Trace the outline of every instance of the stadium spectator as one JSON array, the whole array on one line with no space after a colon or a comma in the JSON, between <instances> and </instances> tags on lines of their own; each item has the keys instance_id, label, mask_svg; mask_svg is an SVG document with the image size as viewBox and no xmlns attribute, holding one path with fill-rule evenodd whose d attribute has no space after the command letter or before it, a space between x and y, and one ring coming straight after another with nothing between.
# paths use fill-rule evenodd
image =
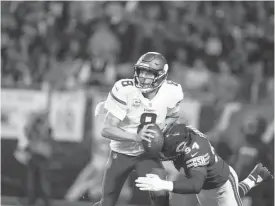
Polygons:
<instances>
[{"instance_id":1,"label":"stadium spectator","mask_svg":"<svg viewBox=\"0 0 275 206\"><path fill-rule=\"evenodd\" d=\"M202 58L207 68L214 72L218 72L220 62L227 58L227 64L234 75L243 76L249 68L250 56L255 54L264 67L265 74L269 74L273 69L273 48L269 47L274 41L272 37L273 11L274 5L269 2L250 4L246 2L238 2L230 3L226 2L214 3L210 2L206 3L202 2L177 4L169 2L154 3L150 2L143 2L135 4L130 8L128 4L122 3L99 2L95 3L73 2L31 2L25 3L13 2L3 4L2 33L2 72L2 84L11 85L26 85L41 84L45 75L51 68L56 59L59 63L68 59L86 61L92 53L108 58L115 59L112 65L114 72L119 64L131 61L146 50L154 50L166 54L169 60L175 60L177 48L182 47L187 50L188 62L191 66L198 57ZM254 88L253 97L248 97L248 101L257 99L257 93ZM97 48L105 48L108 44L107 51L97 51ZM128 11L133 10L133 15L129 15ZM69 75L76 75L68 71ZM231 10L235 11L233 16ZM105 75L104 79L109 77ZM255 15L251 15L254 11ZM107 15L108 19L104 19Z\"/></svg>"},{"instance_id":2,"label":"stadium spectator","mask_svg":"<svg viewBox=\"0 0 275 206\"><path fill-rule=\"evenodd\" d=\"M29 159L27 165L28 178L27 179L27 189L28 205L34 205L37 199L37 198L41 197L45 206L49 206L50 204L51 192L50 194L51 188L50 183L49 170L51 162L51 158L53 154L53 140L51 134L51 129L48 122L47 118L47 114L43 112L33 113L33 117L29 121L25 127L25 132L28 139L28 145L26 149L29 154Z\"/></svg>"},{"instance_id":3,"label":"stadium spectator","mask_svg":"<svg viewBox=\"0 0 275 206\"><path fill-rule=\"evenodd\" d=\"M237 173L240 178L240 180L244 179L249 169L253 168L254 163L261 162L265 165L269 165L273 163L270 162L269 154L272 154L272 152L268 146L263 142L261 138L267 127L267 123L265 119L257 115L249 115L245 121L242 130L244 137L245 137L244 142L240 147L235 157L234 166ZM267 184L263 184L254 190L248 193L246 199L251 201L244 201L249 203L245 204L248 206L264 205L265 199L263 197L266 190ZM266 197L269 199L271 197Z\"/></svg>"}]
</instances>

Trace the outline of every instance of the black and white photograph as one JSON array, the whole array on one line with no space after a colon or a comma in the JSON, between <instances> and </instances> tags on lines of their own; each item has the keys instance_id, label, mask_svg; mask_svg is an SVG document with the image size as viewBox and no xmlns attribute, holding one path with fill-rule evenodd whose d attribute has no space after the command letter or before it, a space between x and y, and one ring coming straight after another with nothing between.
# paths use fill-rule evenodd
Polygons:
<instances>
[{"instance_id":1,"label":"black and white photograph","mask_svg":"<svg viewBox=\"0 0 275 206\"><path fill-rule=\"evenodd\" d=\"M274 1L134 1L55 1L1 1L1 181L1 206L274 206Z\"/></svg>"}]
</instances>

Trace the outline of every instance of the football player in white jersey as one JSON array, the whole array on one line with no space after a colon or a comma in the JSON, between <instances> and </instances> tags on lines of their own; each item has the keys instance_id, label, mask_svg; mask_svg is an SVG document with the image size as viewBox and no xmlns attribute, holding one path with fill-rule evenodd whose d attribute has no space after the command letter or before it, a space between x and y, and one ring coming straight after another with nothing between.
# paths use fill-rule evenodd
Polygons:
<instances>
[{"instance_id":1,"label":"football player in white jersey","mask_svg":"<svg viewBox=\"0 0 275 206\"><path fill-rule=\"evenodd\" d=\"M183 92L180 85L171 81L167 80L168 65L166 60L161 54L154 52L150 52L141 56L134 67L134 79L123 79L116 82L109 94L105 102L100 104L107 112L104 127L102 131L102 136L111 140L110 146L111 152L104 176L103 185L103 193L101 201L95 204L103 206L114 206L116 203L123 185L130 173L135 170L138 176L143 176L148 173L153 172L154 168L163 168L162 164L157 157L150 157L145 153L142 140L150 142L150 138L154 138L154 131L147 128L149 124L155 123L164 131L171 125L176 122L179 116L179 109L180 103L183 99ZM160 206L169 204L169 195L165 193L159 194L151 193L152 204ZM100 111L100 107L95 110Z\"/></svg>"}]
</instances>

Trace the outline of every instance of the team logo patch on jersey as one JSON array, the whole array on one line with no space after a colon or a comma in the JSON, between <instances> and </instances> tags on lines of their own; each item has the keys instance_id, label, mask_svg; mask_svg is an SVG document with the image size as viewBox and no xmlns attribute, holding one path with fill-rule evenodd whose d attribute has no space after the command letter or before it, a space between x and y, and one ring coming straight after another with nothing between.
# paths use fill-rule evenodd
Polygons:
<instances>
[{"instance_id":1,"label":"team logo patch on jersey","mask_svg":"<svg viewBox=\"0 0 275 206\"><path fill-rule=\"evenodd\" d=\"M134 99L132 105L134 107L139 107L141 104L141 100L137 99Z\"/></svg>"},{"instance_id":2,"label":"team logo patch on jersey","mask_svg":"<svg viewBox=\"0 0 275 206\"><path fill-rule=\"evenodd\" d=\"M154 109L150 109L144 108L144 112L155 112L155 110Z\"/></svg>"}]
</instances>

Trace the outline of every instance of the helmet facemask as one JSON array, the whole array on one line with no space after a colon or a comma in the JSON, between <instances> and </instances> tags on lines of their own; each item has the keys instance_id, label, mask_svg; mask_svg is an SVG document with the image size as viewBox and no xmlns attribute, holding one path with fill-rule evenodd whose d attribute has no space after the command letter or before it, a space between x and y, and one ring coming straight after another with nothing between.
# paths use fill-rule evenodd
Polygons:
<instances>
[{"instance_id":1,"label":"helmet facemask","mask_svg":"<svg viewBox=\"0 0 275 206\"><path fill-rule=\"evenodd\" d=\"M167 132L164 137L165 139L161 155L164 160L174 160L176 159L184 153L188 147L191 141L191 138L187 131L186 127L181 124L176 124L170 128Z\"/></svg>"},{"instance_id":2,"label":"helmet facemask","mask_svg":"<svg viewBox=\"0 0 275 206\"><path fill-rule=\"evenodd\" d=\"M163 70L158 70L160 71L151 68L138 65L135 66L135 75L134 73L135 86L140 89L142 93L146 93L151 92L155 90L161 86L166 79L167 77L168 66L166 63Z\"/></svg>"}]
</instances>

